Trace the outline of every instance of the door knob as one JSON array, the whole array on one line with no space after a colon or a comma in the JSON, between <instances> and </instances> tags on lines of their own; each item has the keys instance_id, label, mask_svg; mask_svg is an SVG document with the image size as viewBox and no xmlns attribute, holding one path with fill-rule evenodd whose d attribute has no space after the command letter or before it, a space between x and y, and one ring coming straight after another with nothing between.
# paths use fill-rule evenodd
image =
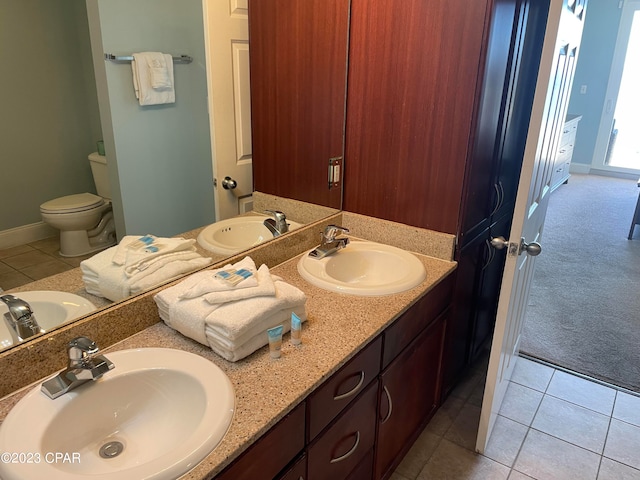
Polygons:
<instances>
[{"instance_id":1,"label":"door knob","mask_svg":"<svg viewBox=\"0 0 640 480\"><path fill-rule=\"evenodd\" d=\"M493 237L490 242L493 247L500 250L509 246L509 242L506 240L501 236L497 237Z\"/></svg>"},{"instance_id":2,"label":"door knob","mask_svg":"<svg viewBox=\"0 0 640 480\"><path fill-rule=\"evenodd\" d=\"M222 183L223 188L227 190L234 189L237 187L237 182L227 175L223 180Z\"/></svg>"},{"instance_id":3,"label":"door knob","mask_svg":"<svg viewBox=\"0 0 640 480\"><path fill-rule=\"evenodd\" d=\"M540 254L542 249L541 245L537 242L533 242L529 244L526 243L524 237L521 240L520 247L518 252L519 254L525 251L528 255L532 256L536 256Z\"/></svg>"},{"instance_id":4,"label":"door knob","mask_svg":"<svg viewBox=\"0 0 640 480\"><path fill-rule=\"evenodd\" d=\"M529 244L526 243L524 237L522 237L519 245L515 244L511 244L501 236L491 238L490 244L497 249L509 248L509 254L513 256L519 255L524 252L531 256L536 256L540 254L542 249L541 245L537 242L533 242Z\"/></svg>"}]
</instances>

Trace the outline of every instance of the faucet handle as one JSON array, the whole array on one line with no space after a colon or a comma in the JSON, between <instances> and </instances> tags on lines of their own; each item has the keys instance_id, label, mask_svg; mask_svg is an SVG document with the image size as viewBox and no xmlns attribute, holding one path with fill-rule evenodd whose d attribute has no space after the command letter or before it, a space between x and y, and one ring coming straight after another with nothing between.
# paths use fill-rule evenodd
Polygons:
<instances>
[{"instance_id":1,"label":"faucet handle","mask_svg":"<svg viewBox=\"0 0 640 480\"><path fill-rule=\"evenodd\" d=\"M280 222L286 220L286 216L282 211L274 210L265 210L265 212L271 213L274 217L277 222Z\"/></svg>"},{"instance_id":2,"label":"faucet handle","mask_svg":"<svg viewBox=\"0 0 640 480\"><path fill-rule=\"evenodd\" d=\"M24 301L19 298L9 294L4 295L0 296L0 300L4 302L9 309L11 315L16 322L28 320L32 317L33 313L31 308L28 303Z\"/></svg>"},{"instance_id":3,"label":"faucet handle","mask_svg":"<svg viewBox=\"0 0 640 480\"><path fill-rule=\"evenodd\" d=\"M81 336L70 341L67 347L69 362L69 367L82 365L91 360L91 356L95 355L99 350L99 349L95 342L87 337Z\"/></svg>"},{"instance_id":4,"label":"faucet handle","mask_svg":"<svg viewBox=\"0 0 640 480\"><path fill-rule=\"evenodd\" d=\"M349 229L345 227L340 226L331 224L327 226L322 234L323 240L326 242L330 242L334 241L337 236L341 233L349 233Z\"/></svg>"}]
</instances>

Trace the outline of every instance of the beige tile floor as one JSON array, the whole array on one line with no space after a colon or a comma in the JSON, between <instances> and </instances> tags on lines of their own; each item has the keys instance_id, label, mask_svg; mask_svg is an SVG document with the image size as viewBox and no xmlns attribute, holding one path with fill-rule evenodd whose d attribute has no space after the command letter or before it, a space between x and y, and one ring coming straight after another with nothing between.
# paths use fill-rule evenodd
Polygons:
<instances>
[{"instance_id":1,"label":"beige tile floor","mask_svg":"<svg viewBox=\"0 0 640 480\"><path fill-rule=\"evenodd\" d=\"M78 267L81 261L91 256L73 257L66 258L59 255L59 237L56 236L28 244L0 250L0 289L6 290L18 287L34 281Z\"/></svg>"},{"instance_id":2,"label":"beige tile floor","mask_svg":"<svg viewBox=\"0 0 640 480\"><path fill-rule=\"evenodd\" d=\"M476 367L446 401L431 421L393 474L392 480L440 479L463 480L491 480L495 479L524 480L640 480L640 396L621 391L524 358L519 358L485 455L475 454L474 448L485 380L483 366Z\"/></svg>"}]
</instances>

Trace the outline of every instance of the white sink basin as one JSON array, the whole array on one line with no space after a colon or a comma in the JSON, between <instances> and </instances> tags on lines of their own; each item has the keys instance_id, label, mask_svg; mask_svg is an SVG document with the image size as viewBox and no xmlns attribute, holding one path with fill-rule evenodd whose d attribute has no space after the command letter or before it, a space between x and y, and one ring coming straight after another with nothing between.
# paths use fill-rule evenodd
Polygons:
<instances>
[{"instance_id":1,"label":"white sink basin","mask_svg":"<svg viewBox=\"0 0 640 480\"><path fill-rule=\"evenodd\" d=\"M274 238L272 234L263 223L265 219L272 218L267 216L241 216L217 222L208 226L201 231L197 238L197 242L204 248L214 253L225 255L233 254L247 249ZM288 220L289 227L289 231L299 228L302 224Z\"/></svg>"},{"instance_id":2,"label":"white sink basin","mask_svg":"<svg viewBox=\"0 0 640 480\"><path fill-rule=\"evenodd\" d=\"M178 350L158 348L146 348L137 350L125 350L104 354L116 367L98 380L88 382L52 401L40 391L40 384L18 402L0 426L0 452L15 452L28 454L39 462L0 462L0 477L4 480L28 480L32 479L65 480L81 479L106 480L175 479L191 469L212 451L225 435L232 420L235 402L232 384L224 373L214 364L199 356ZM117 453L121 447L122 452L108 459L109 454Z\"/></svg>"},{"instance_id":3,"label":"white sink basin","mask_svg":"<svg viewBox=\"0 0 640 480\"><path fill-rule=\"evenodd\" d=\"M364 296L388 295L401 292L413 288L422 282L426 277L426 271L421 261L411 253L392 246L371 242L352 240L347 246L333 254L321 259L310 257L308 253L304 254L298 263L298 270L302 277L312 284L326 290L342 293Z\"/></svg>"},{"instance_id":4,"label":"white sink basin","mask_svg":"<svg viewBox=\"0 0 640 480\"><path fill-rule=\"evenodd\" d=\"M63 325L74 319L78 318L93 312L97 309L90 301L80 296L66 292L56 291L24 291L11 294L25 301L30 305L40 326L45 332L58 326ZM5 348L10 346L18 339L11 332L2 317L9 311L7 306L0 301L0 348Z\"/></svg>"}]
</instances>

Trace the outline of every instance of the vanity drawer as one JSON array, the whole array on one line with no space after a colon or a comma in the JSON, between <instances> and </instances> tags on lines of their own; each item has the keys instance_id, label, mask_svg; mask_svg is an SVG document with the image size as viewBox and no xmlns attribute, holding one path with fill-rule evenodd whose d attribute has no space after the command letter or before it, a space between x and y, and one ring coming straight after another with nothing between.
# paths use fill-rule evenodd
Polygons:
<instances>
[{"instance_id":1,"label":"vanity drawer","mask_svg":"<svg viewBox=\"0 0 640 480\"><path fill-rule=\"evenodd\" d=\"M355 399L378 374L380 370L380 360L382 340L378 337L337 372L333 375L308 398L308 439L312 440L322 430L351 402Z\"/></svg>"},{"instance_id":2,"label":"vanity drawer","mask_svg":"<svg viewBox=\"0 0 640 480\"><path fill-rule=\"evenodd\" d=\"M241 479L262 480L272 480L281 471L303 450L305 443L304 433L305 425L305 403L302 403L286 416L257 441L232 464L223 471L220 475L216 476L216 480L236 480Z\"/></svg>"},{"instance_id":3,"label":"vanity drawer","mask_svg":"<svg viewBox=\"0 0 640 480\"><path fill-rule=\"evenodd\" d=\"M307 480L306 470L307 472L307 457L304 453L294 464L294 465L287 469L282 475L278 477L278 480Z\"/></svg>"},{"instance_id":4,"label":"vanity drawer","mask_svg":"<svg viewBox=\"0 0 640 480\"><path fill-rule=\"evenodd\" d=\"M452 297L455 275L450 274L439 283L430 291L420 299L392 324L384 333L384 344L382 368L386 368L418 335L425 328L432 322L449 306Z\"/></svg>"},{"instance_id":5,"label":"vanity drawer","mask_svg":"<svg viewBox=\"0 0 640 480\"><path fill-rule=\"evenodd\" d=\"M344 411L335 423L320 435L308 450L308 480L341 480L354 477L349 477L353 470L362 468L361 461L372 460L371 451L374 445L375 436L378 389L378 381L376 380L359 396L357 400ZM370 465L363 465L366 470L370 469Z\"/></svg>"}]
</instances>

